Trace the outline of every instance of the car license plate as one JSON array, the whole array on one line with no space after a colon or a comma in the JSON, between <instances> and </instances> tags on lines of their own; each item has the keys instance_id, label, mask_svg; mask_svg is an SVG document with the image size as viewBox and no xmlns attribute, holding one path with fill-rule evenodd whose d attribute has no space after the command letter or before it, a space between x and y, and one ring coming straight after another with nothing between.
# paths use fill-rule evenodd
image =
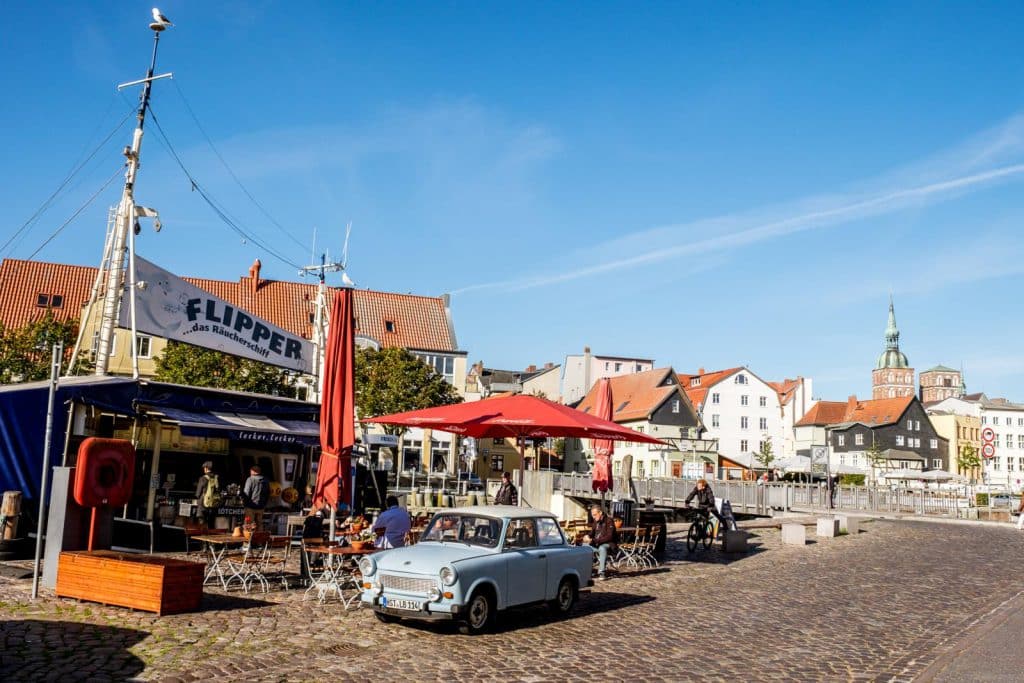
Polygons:
<instances>
[{"instance_id":1,"label":"car license plate","mask_svg":"<svg viewBox=\"0 0 1024 683\"><path fill-rule=\"evenodd\" d=\"M407 599L389 599L385 597L381 599L381 606L385 608L400 610L420 611L421 607L419 602Z\"/></svg>"}]
</instances>

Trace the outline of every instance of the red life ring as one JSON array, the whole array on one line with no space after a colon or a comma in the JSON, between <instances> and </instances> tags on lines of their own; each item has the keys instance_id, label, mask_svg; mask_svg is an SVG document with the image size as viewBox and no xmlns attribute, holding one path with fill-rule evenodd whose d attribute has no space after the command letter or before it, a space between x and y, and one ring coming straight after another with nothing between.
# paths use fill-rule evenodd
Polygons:
<instances>
[{"instance_id":1,"label":"red life ring","mask_svg":"<svg viewBox=\"0 0 1024 683\"><path fill-rule=\"evenodd\" d=\"M131 494L134 474L135 447L127 440L90 437L84 440L79 448L73 494L77 503L83 507L116 506L127 504Z\"/></svg>"}]
</instances>

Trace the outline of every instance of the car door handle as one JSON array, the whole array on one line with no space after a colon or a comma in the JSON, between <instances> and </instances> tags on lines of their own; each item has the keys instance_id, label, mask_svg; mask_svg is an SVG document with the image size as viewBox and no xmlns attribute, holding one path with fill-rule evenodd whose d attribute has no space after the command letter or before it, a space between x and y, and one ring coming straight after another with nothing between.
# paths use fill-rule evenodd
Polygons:
<instances>
[{"instance_id":1,"label":"car door handle","mask_svg":"<svg viewBox=\"0 0 1024 683\"><path fill-rule=\"evenodd\" d=\"M539 554L535 556L538 559L542 559L546 558L546 554Z\"/></svg>"}]
</instances>

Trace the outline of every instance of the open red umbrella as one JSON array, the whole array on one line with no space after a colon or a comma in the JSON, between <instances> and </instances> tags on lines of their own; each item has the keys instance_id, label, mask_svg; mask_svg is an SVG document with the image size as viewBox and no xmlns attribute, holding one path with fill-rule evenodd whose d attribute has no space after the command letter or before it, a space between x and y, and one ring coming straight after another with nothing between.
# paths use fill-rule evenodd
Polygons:
<instances>
[{"instance_id":1,"label":"open red umbrella","mask_svg":"<svg viewBox=\"0 0 1024 683\"><path fill-rule=\"evenodd\" d=\"M521 460L525 450L525 439L532 438L572 437L604 440L664 444L658 439L569 407L530 395L509 396L393 414L364 419L369 422L434 429L477 438L493 438L514 437L519 439Z\"/></svg>"},{"instance_id":2,"label":"open red umbrella","mask_svg":"<svg viewBox=\"0 0 1024 683\"><path fill-rule=\"evenodd\" d=\"M354 326L352 290L345 288L335 292L331 312L329 333L325 350L320 418L321 453L313 499L314 508L327 504L335 510L339 499L352 503L352 488L350 476L351 454L355 439L354 404Z\"/></svg>"},{"instance_id":3,"label":"open red umbrella","mask_svg":"<svg viewBox=\"0 0 1024 683\"><path fill-rule=\"evenodd\" d=\"M591 442L595 456L594 465L592 473L592 489L596 491L605 492L612 489L612 455L614 451L614 441L607 439L596 439ZM613 400L610 379L602 378L598 386L594 416L606 420L611 421L613 413Z\"/></svg>"}]
</instances>

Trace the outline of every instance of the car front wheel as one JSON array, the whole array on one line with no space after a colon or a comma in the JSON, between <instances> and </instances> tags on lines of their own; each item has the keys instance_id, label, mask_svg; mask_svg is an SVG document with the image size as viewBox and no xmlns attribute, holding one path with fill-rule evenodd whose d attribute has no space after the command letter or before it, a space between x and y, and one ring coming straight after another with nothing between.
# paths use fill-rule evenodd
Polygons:
<instances>
[{"instance_id":1,"label":"car front wheel","mask_svg":"<svg viewBox=\"0 0 1024 683\"><path fill-rule=\"evenodd\" d=\"M460 630L463 634L476 635L486 632L492 625L494 621L495 603L489 594L479 590L473 596L467 606L465 620L460 626Z\"/></svg>"},{"instance_id":2,"label":"car front wheel","mask_svg":"<svg viewBox=\"0 0 1024 683\"><path fill-rule=\"evenodd\" d=\"M549 602L549 606L556 616L560 617L569 614L575 605L578 598L578 590L574 581L568 577L564 577L560 583L555 598Z\"/></svg>"}]
</instances>

